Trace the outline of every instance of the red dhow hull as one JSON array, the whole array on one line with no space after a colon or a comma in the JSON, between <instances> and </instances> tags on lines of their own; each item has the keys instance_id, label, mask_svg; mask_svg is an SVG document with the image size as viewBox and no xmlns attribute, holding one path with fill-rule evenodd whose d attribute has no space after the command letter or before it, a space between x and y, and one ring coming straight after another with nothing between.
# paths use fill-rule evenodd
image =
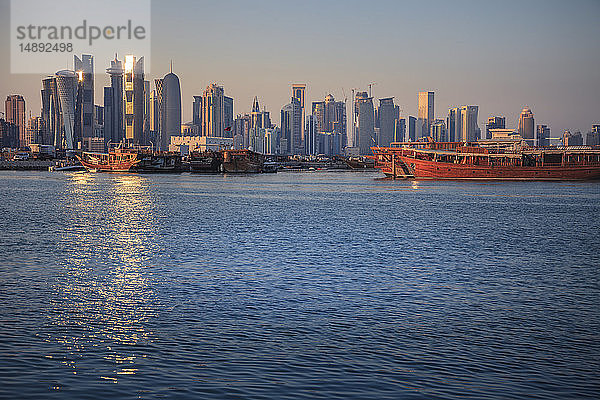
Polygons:
<instances>
[{"instance_id":1,"label":"red dhow hull","mask_svg":"<svg viewBox=\"0 0 600 400\"><path fill-rule=\"evenodd\" d=\"M445 180L525 180L529 181L533 180L540 181L548 180L552 181L567 180L591 180L600 179L600 165L594 166L555 166L533 167L495 166L482 166L442 163L399 156L400 160L406 164L414 179Z\"/></svg>"},{"instance_id":2,"label":"red dhow hull","mask_svg":"<svg viewBox=\"0 0 600 400\"><path fill-rule=\"evenodd\" d=\"M441 180L512 180L535 181L584 180L600 180L600 148L591 146L534 148L513 142L461 143L412 142L404 143L396 143L401 147L374 147L373 150L376 167L380 169L388 176L395 178Z\"/></svg>"}]
</instances>

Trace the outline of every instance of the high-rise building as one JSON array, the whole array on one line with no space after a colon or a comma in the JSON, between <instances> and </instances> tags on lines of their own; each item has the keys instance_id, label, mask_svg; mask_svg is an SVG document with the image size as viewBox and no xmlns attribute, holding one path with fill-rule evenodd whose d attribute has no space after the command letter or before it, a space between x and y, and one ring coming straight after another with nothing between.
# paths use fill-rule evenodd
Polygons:
<instances>
[{"instance_id":1,"label":"high-rise building","mask_svg":"<svg viewBox=\"0 0 600 400\"><path fill-rule=\"evenodd\" d=\"M202 109L202 131L201 136L216 137L223 137L224 129L224 88L214 83L207 86L203 94Z\"/></svg>"},{"instance_id":2,"label":"high-rise building","mask_svg":"<svg viewBox=\"0 0 600 400\"><path fill-rule=\"evenodd\" d=\"M234 101L232 97L224 96L223 100L224 110L223 114L224 116L224 137L232 137L233 120L234 112Z\"/></svg>"},{"instance_id":3,"label":"high-rise building","mask_svg":"<svg viewBox=\"0 0 600 400\"><path fill-rule=\"evenodd\" d=\"M58 142L61 134L60 130L63 124L61 119L60 104L57 89L55 76L50 76L42 79L43 90L42 88L41 93L42 107L41 116L44 121L44 127L43 144L54 145Z\"/></svg>"},{"instance_id":4,"label":"high-rise building","mask_svg":"<svg viewBox=\"0 0 600 400\"><path fill-rule=\"evenodd\" d=\"M18 146L23 147L26 142L26 107L24 98L20 95L10 95L6 97L5 106L5 114L6 122L14 124L18 130Z\"/></svg>"},{"instance_id":5,"label":"high-rise building","mask_svg":"<svg viewBox=\"0 0 600 400\"><path fill-rule=\"evenodd\" d=\"M181 97L180 82L178 76L171 71L163 77L162 100L162 112L163 114L161 120L163 125L161 130L161 134L158 146L160 150L167 151L171 142L171 136L181 136Z\"/></svg>"},{"instance_id":6,"label":"high-rise building","mask_svg":"<svg viewBox=\"0 0 600 400\"><path fill-rule=\"evenodd\" d=\"M417 117L422 125L421 130L421 137L427 136L429 134L431 125L434 120L434 92L430 91L424 91L418 93L418 112Z\"/></svg>"},{"instance_id":7,"label":"high-rise building","mask_svg":"<svg viewBox=\"0 0 600 400\"><path fill-rule=\"evenodd\" d=\"M305 142L306 154L310 155L314 155L318 154L317 151L317 136L318 132L317 127L317 119L313 112L313 114L306 116L305 121L306 119L305 128ZM314 109L314 102L313 104L313 111Z\"/></svg>"},{"instance_id":8,"label":"high-rise building","mask_svg":"<svg viewBox=\"0 0 600 400\"><path fill-rule=\"evenodd\" d=\"M416 135L416 118L413 116L408 116L408 122L407 126L408 130L408 138L406 138L410 141L416 141L417 136Z\"/></svg>"},{"instance_id":9,"label":"high-rise building","mask_svg":"<svg viewBox=\"0 0 600 400\"><path fill-rule=\"evenodd\" d=\"M367 92L357 92L355 99L354 111L356 115L356 140L355 147L359 147L359 153L364 155L372 153L371 152L370 148L376 144L374 121L374 113L372 97L369 97Z\"/></svg>"},{"instance_id":10,"label":"high-rise building","mask_svg":"<svg viewBox=\"0 0 600 400\"><path fill-rule=\"evenodd\" d=\"M447 138L448 141L473 142L479 140L480 136L480 131L477 120L478 116L478 106L474 105L465 106L450 108L446 122Z\"/></svg>"},{"instance_id":11,"label":"high-rise building","mask_svg":"<svg viewBox=\"0 0 600 400\"><path fill-rule=\"evenodd\" d=\"M546 125L541 124L536 126L536 145L539 146L544 147L549 146L550 142L550 128Z\"/></svg>"},{"instance_id":12,"label":"high-rise building","mask_svg":"<svg viewBox=\"0 0 600 400\"><path fill-rule=\"evenodd\" d=\"M44 120L40 117L29 117L25 138L25 143L21 146L28 146L32 144L42 144L44 132Z\"/></svg>"},{"instance_id":13,"label":"high-rise building","mask_svg":"<svg viewBox=\"0 0 600 400\"><path fill-rule=\"evenodd\" d=\"M138 145L145 144L143 134L145 102L144 93L144 57L137 58L132 55L125 56L123 86L124 84L124 137L127 142Z\"/></svg>"},{"instance_id":14,"label":"high-rise building","mask_svg":"<svg viewBox=\"0 0 600 400\"><path fill-rule=\"evenodd\" d=\"M347 145L346 103L341 101L337 102L332 94L326 96L324 101L316 102L312 102L312 114L314 118L316 133L316 141L320 137L319 134L328 133L332 143L332 147L334 154L340 154ZM314 154L317 148L317 144L308 145L308 139L305 134L306 154ZM310 146L313 152L308 151Z\"/></svg>"},{"instance_id":15,"label":"high-rise building","mask_svg":"<svg viewBox=\"0 0 600 400\"><path fill-rule=\"evenodd\" d=\"M248 148L249 144L250 136L250 131L252 123L251 114L241 114L236 117L233 123L233 130L234 145L236 149L243 148Z\"/></svg>"},{"instance_id":16,"label":"high-rise building","mask_svg":"<svg viewBox=\"0 0 600 400\"><path fill-rule=\"evenodd\" d=\"M592 127L592 132L596 133L600 133L600 124L593 124Z\"/></svg>"},{"instance_id":17,"label":"high-rise building","mask_svg":"<svg viewBox=\"0 0 600 400\"><path fill-rule=\"evenodd\" d=\"M84 139L86 139L94 136L94 126L93 122L94 108L94 59L92 55L83 54L81 58L74 54L74 71L79 75L82 88L82 97L80 113L78 117L81 121L81 137L84 143L88 142Z\"/></svg>"},{"instance_id":18,"label":"high-rise building","mask_svg":"<svg viewBox=\"0 0 600 400\"><path fill-rule=\"evenodd\" d=\"M493 129L505 129L505 117L501 116L490 116L487 123L486 124L486 139L490 139L492 138L490 130Z\"/></svg>"},{"instance_id":19,"label":"high-rise building","mask_svg":"<svg viewBox=\"0 0 600 400\"><path fill-rule=\"evenodd\" d=\"M198 129L201 130L202 124L202 101L203 97L201 96L193 96L194 99L192 107L192 124L198 126Z\"/></svg>"},{"instance_id":20,"label":"high-rise building","mask_svg":"<svg viewBox=\"0 0 600 400\"><path fill-rule=\"evenodd\" d=\"M562 139L564 147L565 146L578 146L583 145L583 138L582 133L578 131L574 133L572 133L568 130L566 130L563 135Z\"/></svg>"},{"instance_id":21,"label":"high-rise building","mask_svg":"<svg viewBox=\"0 0 600 400\"><path fill-rule=\"evenodd\" d=\"M299 102L301 108L300 127L300 134L302 145L303 147L305 138L304 129L303 123L305 115L305 100L306 84L292 84L292 97L296 98Z\"/></svg>"},{"instance_id":22,"label":"high-rise building","mask_svg":"<svg viewBox=\"0 0 600 400\"><path fill-rule=\"evenodd\" d=\"M519 120L518 128L518 132L522 138L526 140L528 144L532 146L535 145L535 123L533 114L529 107L525 107L521 112Z\"/></svg>"},{"instance_id":23,"label":"high-rise building","mask_svg":"<svg viewBox=\"0 0 600 400\"><path fill-rule=\"evenodd\" d=\"M448 140L447 134L446 125L445 121L441 119L437 119L432 122L430 130L430 136L434 141L439 142L447 142Z\"/></svg>"},{"instance_id":24,"label":"high-rise building","mask_svg":"<svg viewBox=\"0 0 600 400\"><path fill-rule=\"evenodd\" d=\"M404 142L406 139L406 120L403 118L399 118L396 122L394 136L394 142Z\"/></svg>"},{"instance_id":25,"label":"high-rise building","mask_svg":"<svg viewBox=\"0 0 600 400\"><path fill-rule=\"evenodd\" d=\"M395 141L396 127L397 121L399 118L399 106L394 105L393 97L380 99L380 104L378 109L379 125L380 131L379 129L378 146L389 146L391 142Z\"/></svg>"},{"instance_id":26,"label":"high-rise building","mask_svg":"<svg viewBox=\"0 0 600 400\"><path fill-rule=\"evenodd\" d=\"M295 155L303 154L304 148L302 138L302 108L300 102L297 97L292 97L290 103L282 107L281 112L281 118L280 122L281 128L281 140L283 143L281 150L282 154Z\"/></svg>"},{"instance_id":27,"label":"high-rise building","mask_svg":"<svg viewBox=\"0 0 600 400\"><path fill-rule=\"evenodd\" d=\"M80 130L77 124L80 120L76 115L77 110L81 108L76 105L82 96L78 96L79 90L79 77L74 71L66 70L61 70L56 73L56 84L60 107L62 126L60 129L60 134L58 140L54 145L59 149L72 150L77 148L77 143L79 140L78 134Z\"/></svg>"},{"instance_id":28,"label":"high-rise building","mask_svg":"<svg viewBox=\"0 0 600 400\"><path fill-rule=\"evenodd\" d=\"M8 122L4 119L0 118L0 148L18 148L18 126L12 123Z\"/></svg>"},{"instance_id":29,"label":"high-rise building","mask_svg":"<svg viewBox=\"0 0 600 400\"><path fill-rule=\"evenodd\" d=\"M123 123L124 107L123 77L124 71L122 61L118 60L115 54L115 59L111 61L110 67L105 70L110 77L111 87L104 87L104 133L105 143L110 146L110 144L117 144L123 141L124 137Z\"/></svg>"}]
</instances>

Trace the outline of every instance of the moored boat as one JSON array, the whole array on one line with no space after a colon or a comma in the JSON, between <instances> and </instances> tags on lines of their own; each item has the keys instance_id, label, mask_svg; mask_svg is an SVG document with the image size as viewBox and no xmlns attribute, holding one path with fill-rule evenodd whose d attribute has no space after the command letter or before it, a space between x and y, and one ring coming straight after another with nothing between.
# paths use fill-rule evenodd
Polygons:
<instances>
[{"instance_id":1,"label":"moored boat","mask_svg":"<svg viewBox=\"0 0 600 400\"><path fill-rule=\"evenodd\" d=\"M444 179L467 180L585 180L600 179L600 146L543 147L530 147L521 141L486 141L473 143L451 142L431 142L415 142L393 143L391 147L373 147L375 166L389 177L408 179L425 179L440 180Z\"/></svg>"},{"instance_id":2,"label":"moored boat","mask_svg":"<svg viewBox=\"0 0 600 400\"><path fill-rule=\"evenodd\" d=\"M237 150L222 150L223 158L223 172L234 173L258 173L263 172L264 159L264 155L245 149L241 149Z\"/></svg>"},{"instance_id":3,"label":"moored boat","mask_svg":"<svg viewBox=\"0 0 600 400\"><path fill-rule=\"evenodd\" d=\"M136 172L147 173L170 172L180 172L182 168L181 155L169 152L156 152L148 150L138 149L125 149L117 148L111 150L107 153L100 153L84 152L77 157L83 166L90 172Z\"/></svg>"},{"instance_id":4,"label":"moored boat","mask_svg":"<svg viewBox=\"0 0 600 400\"><path fill-rule=\"evenodd\" d=\"M223 158L222 153L208 150L203 152L195 152L191 153L188 159L189 164L191 172L204 173L215 173L220 172Z\"/></svg>"}]
</instances>

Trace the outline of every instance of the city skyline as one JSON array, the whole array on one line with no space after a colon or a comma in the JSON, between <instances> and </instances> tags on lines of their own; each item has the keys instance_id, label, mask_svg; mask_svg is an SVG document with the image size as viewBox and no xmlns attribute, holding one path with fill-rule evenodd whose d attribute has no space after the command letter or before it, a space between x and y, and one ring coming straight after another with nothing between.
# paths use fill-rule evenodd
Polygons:
<instances>
[{"instance_id":1,"label":"city skyline","mask_svg":"<svg viewBox=\"0 0 600 400\"><path fill-rule=\"evenodd\" d=\"M315 16L301 33L291 32L282 25L293 16L304 16L317 3L311 3L305 8L259 1L251 10L240 6L190 3L180 0L180 7L167 8L159 2L153 2L153 43L152 72L146 79L160 78L168 72L171 58L181 82L183 122L192 121L193 95L200 95L211 82L221 84L235 101L234 115L251 111L253 97L257 95L266 110L277 114L283 105L289 103L289 86L297 82L306 82L306 104L322 100L328 93L339 99L347 98L352 87L366 91L372 81L374 99L394 97L403 117L418 115L414 94L425 89L435 92L435 118L444 118L448 109L469 104L479 104L478 124L482 127L490 115L505 115L507 128L517 128L520 111L529 106L538 120L551 127L553 134L566 130L586 132L591 125L598 122L600 73L594 66L599 60L598 44L593 41L600 29L592 22L600 10L599 3L580 0L574 8L557 2L527 2L521 6L522 14L532 17L525 27L520 24L526 17L515 13L516 2L496 8L472 2L459 2L469 6L470 16L462 17L442 3L431 2L427 6L403 5L383 1L375 3L369 13L363 13L365 6L350 1L344 8L326 4L319 5L321 13ZM10 75L8 57L0 61L0 95L22 94L31 113L38 116L41 105L39 86L42 75ZM193 47L185 21L194 21L207 27L216 24L224 11L231 22L222 25L229 39L212 37ZM421 22L432 30L419 35L402 37L417 23L407 16L430 9L434 14ZM95 59L95 88L109 86L109 77L103 73L109 61ZM1 44L8 49L9 2L2 0L0 4L0 22L5 30ZM308 46L317 35L333 34L335 46L327 50ZM266 26L287 33L291 43L287 48L281 47ZM437 14L444 13L462 23L443 34L438 30L451 25ZM264 43L262 52L252 52L246 36L252 36L254 41ZM163 21L180 20L177 38ZM102 104L102 93L95 90L95 104ZM252 35L244 35L254 25L248 20L259 21ZM65 67L70 67L73 57L65 54ZM397 21L391 21L385 10L400 17ZM368 24L369 18L387 23ZM421 57L426 48L429 59ZM471 27L478 35L467 32ZM185 15L176 9L187 9Z\"/></svg>"}]
</instances>

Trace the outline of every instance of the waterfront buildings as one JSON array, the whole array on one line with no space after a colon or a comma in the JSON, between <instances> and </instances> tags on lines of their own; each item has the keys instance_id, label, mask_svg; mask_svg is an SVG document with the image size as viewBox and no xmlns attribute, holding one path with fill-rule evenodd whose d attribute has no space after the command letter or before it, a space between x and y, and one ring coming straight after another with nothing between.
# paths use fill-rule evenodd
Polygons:
<instances>
[{"instance_id":1,"label":"waterfront buildings","mask_svg":"<svg viewBox=\"0 0 600 400\"><path fill-rule=\"evenodd\" d=\"M193 96L194 100L193 99L192 110L192 123L197 126L200 131L202 128L202 101L203 97L201 96Z\"/></svg>"},{"instance_id":2,"label":"waterfront buildings","mask_svg":"<svg viewBox=\"0 0 600 400\"><path fill-rule=\"evenodd\" d=\"M491 139L491 134L490 130L493 129L505 129L505 117L501 116L490 116L487 123L486 124L486 139Z\"/></svg>"},{"instance_id":3,"label":"waterfront buildings","mask_svg":"<svg viewBox=\"0 0 600 400\"><path fill-rule=\"evenodd\" d=\"M437 119L432 122L430 130L430 137L437 142L444 142L448 141L446 126L445 120L441 119Z\"/></svg>"},{"instance_id":4,"label":"waterfront buildings","mask_svg":"<svg viewBox=\"0 0 600 400\"><path fill-rule=\"evenodd\" d=\"M399 118L397 121L395 128L394 139L395 142L404 142L406 139L406 120L403 118Z\"/></svg>"},{"instance_id":5,"label":"waterfront buildings","mask_svg":"<svg viewBox=\"0 0 600 400\"><path fill-rule=\"evenodd\" d=\"M568 130L567 130L563 133L562 140L564 146L578 146L583 145L583 137L581 133L582 132L578 132L572 133Z\"/></svg>"},{"instance_id":6,"label":"waterfront buildings","mask_svg":"<svg viewBox=\"0 0 600 400\"><path fill-rule=\"evenodd\" d=\"M533 147L535 144L535 123L533 114L530 108L526 107L522 109L519 119L518 132L525 141Z\"/></svg>"},{"instance_id":7,"label":"waterfront buildings","mask_svg":"<svg viewBox=\"0 0 600 400\"><path fill-rule=\"evenodd\" d=\"M408 131L408 141L416 141L417 138L416 133L416 118L413 116L408 116L408 121L407 125Z\"/></svg>"},{"instance_id":8,"label":"waterfront buildings","mask_svg":"<svg viewBox=\"0 0 600 400\"><path fill-rule=\"evenodd\" d=\"M214 83L209 85L208 85L203 94L202 105L202 126L201 135L211 137L223 137L224 129L224 88Z\"/></svg>"},{"instance_id":9,"label":"waterfront buildings","mask_svg":"<svg viewBox=\"0 0 600 400\"><path fill-rule=\"evenodd\" d=\"M551 145L550 144L550 128L546 125L541 124L536 126L536 145L538 146L542 146L542 147Z\"/></svg>"},{"instance_id":10,"label":"waterfront buildings","mask_svg":"<svg viewBox=\"0 0 600 400\"><path fill-rule=\"evenodd\" d=\"M346 146L347 142L346 103L342 101L336 101L333 95L328 94L323 101L315 102L312 103L312 113L313 119L310 119L315 126L307 126L305 130L312 130L305 136L306 142L306 155L323 154L330 155L341 154ZM313 135L309 138L308 139L308 135Z\"/></svg>"},{"instance_id":11,"label":"waterfront buildings","mask_svg":"<svg viewBox=\"0 0 600 400\"><path fill-rule=\"evenodd\" d=\"M317 136L318 134L317 125L317 121L316 117L314 113L306 116L305 121L305 144L306 154L310 155L314 155L318 154Z\"/></svg>"},{"instance_id":12,"label":"waterfront buildings","mask_svg":"<svg viewBox=\"0 0 600 400\"><path fill-rule=\"evenodd\" d=\"M356 94L354 108L356 126L355 130L356 134L355 143L355 147L358 147L360 155L366 155L371 154L371 147L377 144L375 136L373 98L368 96L368 92L358 92Z\"/></svg>"},{"instance_id":13,"label":"waterfront buildings","mask_svg":"<svg viewBox=\"0 0 600 400\"><path fill-rule=\"evenodd\" d=\"M29 146L32 144L42 144L44 132L44 120L40 117L30 117L28 121L25 137L25 142L21 144L21 147L25 146Z\"/></svg>"},{"instance_id":14,"label":"waterfront buildings","mask_svg":"<svg viewBox=\"0 0 600 400\"><path fill-rule=\"evenodd\" d=\"M14 124L17 128L18 132L17 142L17 146L24 146L26 141L25 134L26 136L26 106L25 101L22 95L15 95L8 95L5 101L5 116L6 122Z\"/></svg>"},{"instance_id":15,"label":"waterfront buildings","mask_svg":"<svg viewBox=\"0 0 600 400\"><path fill-rule=\"evenodd\" d=\"M62 125L60 109L55 76L50 76L42 79L41 102L42 102L41 117L44 121L44 127L43 144L49 145L51 144L56 146L57 141L60 136L60 128Z\"/></svg>"},{"instance_id":16,"label":"waterfront buildings","mask_svg":"<svg viewBox=\"0 0 600 400\"><path fill-rule=\"evenodd\" d=\"M162 123L162 127L157 145L160 150L167 151L171 141L171 136L181 136L181 97L180 82L178 76L171 71L164 76L162 83L162 112L163 114L161 119Z\"/></svg>"},{"instance_id":17,"label":"waterfront buildings","mask_svg":"<svg viewBox=\"0 0 600 400\"><path fill-rule=\"evenodd\" d=\"M389 146L391 142L395 141L396 131L396 126L400 115L399 106L395 105L393 96L392 97L379 99L380 103L378 110L379 130L379 134L377 138L378 144L380 146Z\"/></svg>"},{"instance_id":18,"label":"waterfront buildings","mask_svg":"<svg viewBox=\"0 0 600 400\"><path fill-rule=\"evenodd\" d=\"M234 102L233 98L224 95L224 137L232 137L233 120L234 112Z\"/></svg>"},{"instance_id":19,"label":"waterfront buildings","mask_svg":"<svg viewBox=\"0 0 600 400\"><path fill-rule=\"evenodd\" d=\"M429 135L431 125L434 120L434 92L430 91L424 91L418 93L418 106L417 104L418 112L417 117L419 121L419 129L421 129L421 133L420 137L424 137Z\"/></svg>"},{"instance_id":20,"label":"waterfront buildings","mask_svg":"<svg viewBox=\"0 0 600 400\"><path fill-rule=\"evenodd\" d=\"M80 84L82 87L81 99L77 119L81 121L80 128L80 135L82 140L83 150L89 150L90 138L94 137L94 124L93 120L94 110L94 60L93 55L83 54L81 58L74 54L74 71L79 77Z\"/></svg>"},{"instance_id":21,"label":"waterfront buildings","mask_svg":"<svg viewBox=\"0 0 600 400\"><path fill-rule=\"evenodd\" d=\"M447 128L447 141L455 141L470 142L477 141L480 137L480 131L477 120L478 116L478 105L467 105L449 109L446 126Z\"/></svg>"},{"instance_id":22,"label":"waterfront buildings","mask_svg":"<svg viewBox=\"0 0 600 400\"><path fill-rule=\"evenodd\" d=\"M144 116L145 103L144 92L144 57L137 58L132 55L125 56L123 85L124 93L124 139L130 144L137 145L146 144L143 136Z\"/></svg>"}]
</instances>

